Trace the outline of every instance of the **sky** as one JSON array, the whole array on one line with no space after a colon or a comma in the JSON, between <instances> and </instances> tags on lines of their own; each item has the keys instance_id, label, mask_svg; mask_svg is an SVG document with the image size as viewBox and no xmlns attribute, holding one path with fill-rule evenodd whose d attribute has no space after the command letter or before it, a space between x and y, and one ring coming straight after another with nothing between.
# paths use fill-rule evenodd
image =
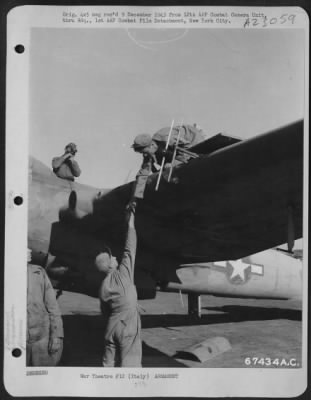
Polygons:
<instances>
[{"instance_id":1,"label":"sky","mask_svg":"<svg viewBox=\"0 0 311 400\"><path fill-rule=\"evenodd\" d=\"M30 124L29 153L50 166L52 157L62 154L66 143L75 142L78 147L77 160L83 172L77 181L101 188L112 188L133 179L141 163L141 157L130 148L135 136L140 133L154 133L161 128L176 123L198 123L208 138L220 132L246 139L302 118L304 109L304 52L303 31L298 29L254 30L230 29L95 29L59 29L34 28L31 33L30 64Z\"/></svg>"}]
</instances>

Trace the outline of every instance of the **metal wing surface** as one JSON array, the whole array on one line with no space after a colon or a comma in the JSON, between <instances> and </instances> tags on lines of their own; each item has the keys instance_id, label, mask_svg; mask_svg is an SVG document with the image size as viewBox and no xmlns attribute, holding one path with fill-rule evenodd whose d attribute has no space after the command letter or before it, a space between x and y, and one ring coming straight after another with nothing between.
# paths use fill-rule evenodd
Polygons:
<instances>
[{"instance_id":1,"label":"metal wing surface","mask_svg":"<svg viewBox=\"0 0 311 400\"><path fill-rule=\"evenodd\" d=\"M155 191L157 174L150 175L146 186L145 197L138 205L136 224L140 246L152 253L165 254L184 261L214 260L235 259L279 245L288 241L289 232L288 228L291 224L291 234L296 238L302 237L303 157L303 120L259 136L232 144L184 164L175 167L173 174L175 183L169 183L162 177L159 190ZM124 218L124 209L130 197L133 183L119 187L95 199L92 206L92 211L80 220L81 225L94 232L117 238L121 229ZM167 169L163 175L169 174Z\"/></svg>"}]
</instances>

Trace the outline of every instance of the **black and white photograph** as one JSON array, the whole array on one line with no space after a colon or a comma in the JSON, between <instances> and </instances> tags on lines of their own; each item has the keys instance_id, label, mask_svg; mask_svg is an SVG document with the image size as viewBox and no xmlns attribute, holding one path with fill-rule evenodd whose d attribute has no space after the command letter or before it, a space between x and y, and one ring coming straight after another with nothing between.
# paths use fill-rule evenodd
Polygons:
<instances>
[{"instance_id":1,"label":"black and white photograph","mask_svg":"<svg viewBox=\"0 0 311 400\"><path fill-rule=\"evenodd\" d=\"M29 7L13 9L8 17L7 124L7 175L5 295L5 376L7 391L21 395L164 396L262 396L299 395L306 388L306 352L308 234L308 17L301 8L189 7ZM23 371L20 389L15 388L12 367ZM18 274L20 287L18 300L12 291Z\"/></svg>"}]
</instances>

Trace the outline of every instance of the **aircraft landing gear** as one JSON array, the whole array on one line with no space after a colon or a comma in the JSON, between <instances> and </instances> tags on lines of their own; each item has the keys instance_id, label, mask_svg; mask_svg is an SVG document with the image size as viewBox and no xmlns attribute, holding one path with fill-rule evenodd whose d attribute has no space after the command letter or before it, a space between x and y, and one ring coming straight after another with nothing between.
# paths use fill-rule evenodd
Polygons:
<instances>
[{"instance_id":1,"label":"aircraft landing gear","mask_svg":"<svg viewBox=\"0 0 311 400\"><path fill-rule=\"evenodd\" d=\"M201 318L201 298L199 294L193 293L189 293L188 296L188 315L193 318Z\"/></svg>"},{"instance_id":2,"label":"aircraft landing gear","mask_svg":"<svg viewBox=\"0 0 311 400\"><path fill-rule=\"evenodd\" d=\"M288 206L288 211L287 236L287 240L288 252L293 253L293 249L295 241L295 235L294 216L294 207L291 205Z\"/></svg>"}]
</instances>

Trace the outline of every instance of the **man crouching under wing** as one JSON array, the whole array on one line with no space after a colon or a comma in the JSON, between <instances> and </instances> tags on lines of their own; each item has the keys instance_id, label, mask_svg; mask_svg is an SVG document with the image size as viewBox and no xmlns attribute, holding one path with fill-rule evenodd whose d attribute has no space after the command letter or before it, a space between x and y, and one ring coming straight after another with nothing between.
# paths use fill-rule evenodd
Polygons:
<instances>
[{"instance_id":1,"label":"man crouching under wing","mask_svg":"<svg viewBox=\"0 0 311 400\"><path fill-rule=\"evenodd\" d=\"M108 316L105 334L105 348L103 358L103 367L141 367L142 350L140 334L141 328L140 316L138 310L137 295L136 288L134 284L134 270L137 240L134 222L135 203L131 203L127 212L127 230L125 246L121 262L119 265L108 247L96 256L95 263L97 269L105 275L100 287L99 296L102 312L104 316Z\"/></svg>"}]
</instances>

